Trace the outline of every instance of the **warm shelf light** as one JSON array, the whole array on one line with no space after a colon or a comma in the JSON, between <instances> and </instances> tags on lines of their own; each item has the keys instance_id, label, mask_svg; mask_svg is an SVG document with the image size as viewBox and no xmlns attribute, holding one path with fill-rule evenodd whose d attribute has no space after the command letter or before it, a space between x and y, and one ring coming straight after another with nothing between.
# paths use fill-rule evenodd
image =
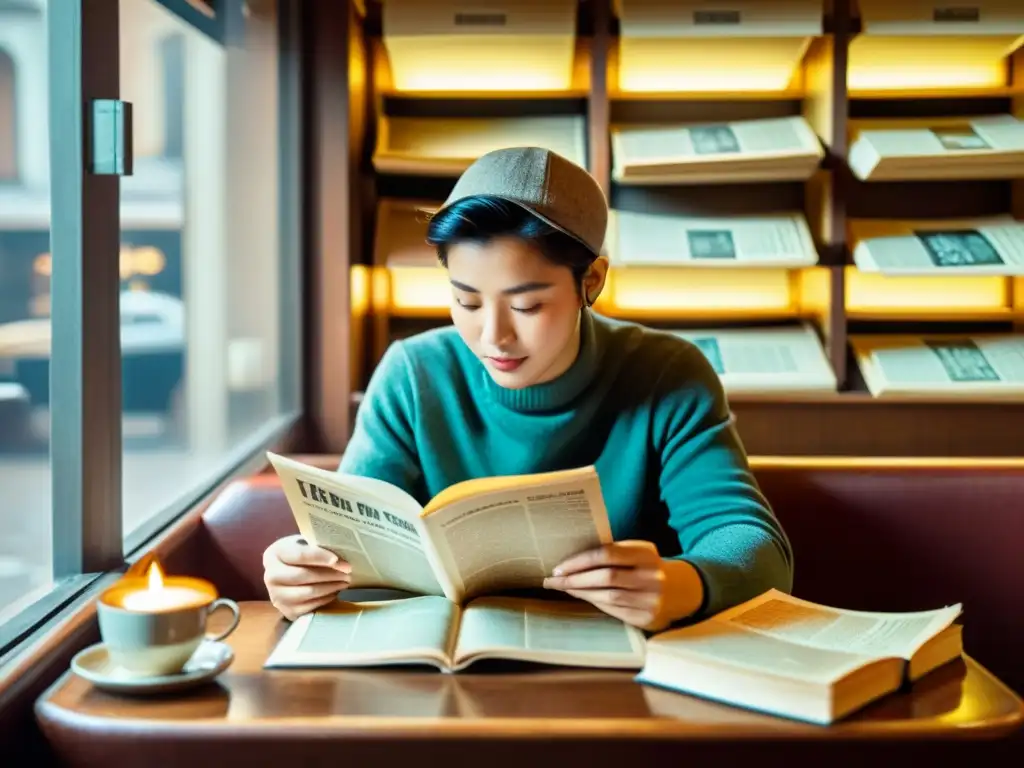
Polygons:
<instances>
[{"instance_id":1,"label":"warm shelf light","mask_svg":"<svg viewBox=\"0 0 1024 768\"><path fill-rule=\"evenodd\" d=\"M572 88L577 2L573 0L494 0L481 7L451 0L384 0L382 4L382 28L384 45L390 62L391 84L395 91L431 92L486 91L560 91Z\"/></svg>"},{"instance_id":2,"label":"warm shelf light","mask_svg":"<svg viewBox=\"0 0 1024 768\"><path fill-rule=\"evenodd\" d=\"M366 315L370 311L371 287L371 278L370 269L364 265L353 265L350 269L350 308L353 315L359 317Z\"/></svg>"},{"instance_id":3,"label":"warm shelf light","mask_svg":"<svg viewBox=\"0 0 1024 768\"><path fill-rule=\"evenodd\" d=\"M696 268L637 268L612 268L605 289L594 308L605 314L650 319L737 317L790 317L822 311L828 304L828 270L822 268L803 270L796 276L788 270L749 269L720 271ZM445 270L440 267L377 267L373 275L373 303L380 311L393 317L443 316L449 311L450 291Z\"/></svg>"},{"instance_id":4,"label":"warm shelf light","mask_svg":"<svg viewBox=\"0 0 1024 768\"><path fill-rule=\"evenodd\" d=\"M415 316L423 314L434 315L448 312L451 299L451 291L446 270L441 267L401 267L393 269L375 268L375 285L385 286L383 290L375 291L375 304L394 316Z\"/></svg>"},{"instance_id":5,"label":"warm shelf light","mask_svg":"<svg viewBox=\"0 0 1024 768\"><path fill-rule=\"evenodd\" d=\"M801 62L811 42L811 38L789 39L634 39L623 36L620 40L618 67L618 89L625 93L682 92L769 92L790 90L799 79Z\"/></svg>"},{"instance_id":6,"label":"warm shelf light","mask_svg":"<svg viewBox=\"0 0 1024 768\"><path fill-rule=\"evenodd\" d=\"M620 20L620 36L618 56L618 89L624 93L739 91L757 92L789 90L800 77L803 59L813 38L822 34L821 0L791 0L785 3L765 3L760 0L738 0L725 4L680 0L670 3L653 0L616 0L615 6Z\"/></svg>"},{"instance_id":7,"label":"warm shelf light","mask_svg":"<svg viewBox=\"0 0 1024 768\"><path fill-rule=\"evenodd\" d=\"M940 7L932 0L859 0L862 32L850 43L847 81L850 91L972 90L1006 86L1009 81L1008 57L1021 44L1024 33L1024 5L1016 0L974 0L968 5Z\"/></svg>"},{"instance_id":8,"label":"warm shelf light","mask_svg":"<svg viewBox=\"0 0 1024 768\"><path fill-rule=\"evenodd\" d=\"M1010 314L1012 310L1008 280L1003 277L958 277L954 279L947 276L890 276L860 272L854 267L848 267L846 274L846 306L848 315L859 317L910 317L928 319L981 317L986 318Z\"/></svg>"},{"instance_id":9,"label":"warm shelf light","mask_svg":"<svg viewBox=\"0 0 1024 768\"><path fill-rule=\"evenodd\" d=\"M786 316L797 313L797 302L787 270L721 270L674 268L637 268L611 269L606 290L609 311L613 314L653 318L691 317L740 316Z\"/></svg>"},{"instance_id":10,"label":"warm shelf light","mask_svg":"<svg viewBox=\"0 0 1024 768\"><path fill-rule=\"evenodd\" d=\"M978 89L1005 86L1008 81L1008 56L1021 44L1017 36L1002 36L986 38L931 37L927 38L858 36L850 43L848 78L850 92L877 91Z\"/></svg>"}]
</instances>

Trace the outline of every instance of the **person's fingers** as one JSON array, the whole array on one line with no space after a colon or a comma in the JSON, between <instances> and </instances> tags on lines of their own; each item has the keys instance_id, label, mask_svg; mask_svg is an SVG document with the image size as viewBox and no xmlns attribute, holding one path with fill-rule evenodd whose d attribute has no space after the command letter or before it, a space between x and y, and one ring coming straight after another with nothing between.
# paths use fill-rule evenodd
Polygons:
<instances>
[{"instance_id":1,"label":"person's fingers","mask_svg":"<svg viewBox=\"0 0 1024 768\"><path fill-rule=\"evenodd\" d=\"M652 543L636 541L623 541L591 549L568 558L553 569L553 575L561 576L597 568L616 567L632 567L648 563L657 558L657 551Z\"/></svg>"},{"instance_id":2,"label":"person's fingers","mask_svg":"<svg viewBox=\"0 0 1024 768\"><path fill-rule=\"evenodd\" d=\"M620 589L574 589L565 590L566 594L586 601L603 609L607 606L649 612L657 607L659 600L657 593Z\"/></svg>"},{"instance_id":3,"label":"person's fingers","mask_svg":"<svg viewBox=\"0 0 1024 768\"><path fill-rule=\"evenodd\" d=\"M325 582L295 586L285 586L277 587L273 590L272 601L278 605L293 607L320 600L330 596L332 600L334 595L348 587L348 582L334 581L336 582Z\"/></svg>"},{"instance_id":4,"label":"person's fingers","mask_svg":"<svg viewBox=\"0 0 1024 768\"><path fill-rule=\"evenodd\" d=\"M305 540L298 537L294 537L280 541L276 553L279 560L285 564L295 566L316 566L334 568L340 572L351 573L351 565L339 558L334 552L305 542Z\"/></svg>"},{"instance_id":5,"label":"person's fingers","mask_svg":"<svg viewBox=\"0 0 1024 768\"><path fill-rule=\"evenodd\" d=\"M653 621L655 613L653 610L610 602L614 597L604 594L596 590L580 590L568 593L593 605L604 613L628 624L642 628L647 627ZM625 596L620 602L626 602Z\"/></svg>"},{"instance_id":6,"label":"person's fingers","mask_svg":"<svg viewBox=\"0 0 1024 768\"><path fill-rule=\"evenodd\" d=\"M565 590L580 589L605 589L659 591L661 586L662 574L659 569L612 567L606 567L576 572L563 576L552 576L543 580L544 588Z\"/></svg>"},{"instance_id":7,"label":"person's fingers","mask_svg":"<svg viewBox=\"0 0 1024 768\"><path fill-rule=\"evenodd\" d=\"M335 600L337 596L333 594L320 597L314 600L308 601L295 605L281 605L275 604L283 617L289 621L294 621L303 615L310 613L329 604Z\"/></svg>"},{"instance_id":8,"label":"person's fingers","mask_svg":"<svg viewBox=\"0 0 1024 768\"><path fill-rule=\"evenodd\" d=\"M289 586L300 586L310 584L326 582L343 582L347 584L350 580L350 575L333 568L319 566L315 567L299 567L280 562L273 563L267 568L265 581L268 585Z\"/></svg>"}]
</instances>

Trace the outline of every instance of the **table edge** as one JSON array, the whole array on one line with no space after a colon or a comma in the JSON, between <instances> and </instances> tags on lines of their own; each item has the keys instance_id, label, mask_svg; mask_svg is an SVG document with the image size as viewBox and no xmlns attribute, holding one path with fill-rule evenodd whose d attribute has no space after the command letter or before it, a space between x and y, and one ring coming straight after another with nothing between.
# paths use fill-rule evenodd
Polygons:
<instances>
[{"instance_id":1,"label":"table edge","mask_svg":"<svg viewBox=\"0 0 1024 768\"><path fill-rule=\"evenodd\" d=\"M851 727L840 721L832 725L816 725L791 721L803 729L798 732L773 726L738 726L734 724L693 724L668 717L558 719L525 717L483 718L333 716L251 720L238 722L208 719L180 720L132 719L81 714L52 703L44 696L36 702L35 715L44 731L61 730L91 737L146 739L172 737L176 739L265 740L286 736L292 738L332 738L346 740L370 740L382 738L445 740L567 740L583 738L600 741L645 740L714 741L724 739L770 742L789 741L913 741L938 738L948 740L997 740L1024 729L1024 703L1014 712L981 723L953 724L932 723L908 729L898 724L868 723Z\"/></svg>"}]
</instances>

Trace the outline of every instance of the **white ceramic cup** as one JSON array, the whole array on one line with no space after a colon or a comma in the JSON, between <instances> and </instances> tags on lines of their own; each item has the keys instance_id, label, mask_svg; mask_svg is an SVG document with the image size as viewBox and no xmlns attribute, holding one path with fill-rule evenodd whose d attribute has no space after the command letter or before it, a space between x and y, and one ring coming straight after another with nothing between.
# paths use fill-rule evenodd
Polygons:
<instances>
[{"instance_id":1,"label":"white ceramic cup","mask_svg":"<svg viewBox=\"0 0 1024 768\"><path fill-rule=\"evenodd\" d=\"M124 578L100 596L97 607L100 634L113 664L128 674L139 676L163 676L180 672L203 640L217 641L225 638L238 626L240 615L238 606L233 600L218 597L216 590L209 582L189 577L172 577L164 580L164 586L181 596L181 603L148 606L145 595L136 594L148 589L147 579L139 577ZM218 633L206 633L207 618L219 608L227 608L234 615L228 627Z\"/></svg>"}]
</instances>

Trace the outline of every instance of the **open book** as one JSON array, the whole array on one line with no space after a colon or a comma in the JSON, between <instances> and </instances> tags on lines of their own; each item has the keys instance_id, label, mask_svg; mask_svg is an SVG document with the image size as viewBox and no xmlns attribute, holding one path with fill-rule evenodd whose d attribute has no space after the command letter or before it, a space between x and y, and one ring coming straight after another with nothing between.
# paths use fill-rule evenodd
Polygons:
<instances>
[{"instance_id":1,"label":"open book","mask_svg":"<svg viewBox=\"0 0 1024 768\"><path fill-rule=\"evenodd\" d=\"M854 122L851 126L853 137L848 155L848 164L856 178L868 181L990 179L1024 176L1024 122L1010 115L995 115L971 118L863 120Z\"/></svg>"},{"instance_id":2,"label":"open book","mask_svg":"<svg viewBox=\"0 0 1024 768\"><path fill-rule=\"evenodd\" d=\"M384 481L323 470L271 453L267 454L279 477L301 534L311 543L332 551L352 566L350 586L398 589L420 595L442 595L459 605L476 596L504 591L542 588L543 580L558 564L572 555L613 541L597 473L593 467L530 475L474 479L448 487L423 507L408 493Z\"/></svg>"},{"instance_id":3,"label":"open book","mask_svg":"<svg viewBox=\"0 0 1024 768\"><path fill-rule=\"evenodd\" d=\"M839 609L801 600L774 589L698 624L657 634L648 640L644 666L636 679L642 682L742 707L821 724L831 723L925 675L962 655L961 604L931 611L904 613L876 613Z\"/></svg>"},{"instance_id":4,"label":"open book","mask_svg":"<svg viewBox=\"0 0 1024 768\"><path fill-rule=\"evenodd\" d=\"M445 672L456 672L486 658L578 667L638 669L643 665L644 637L640 631L581 601L549 600L509 597L480 597L462 606L440 596L421 596L362 603L340 603L300 617L288 629L265 662L266 668L353 667L402 664L433 666Z\"/></svg>"},{"instance_id":5,"label":"open book","mask_svg":"<svg viewBox=\"0 0 1024 768\"><path fill-rule=\"evenodd\" d=\"M817 250L803 214L787 212L770 215L725 217L694 217L622 210L611 210L607 242L610 259L617 266L676 266L722 268L795 268L811 266L818 262Z\"/></svg>"},{"instance_id":6,"label":"open book","mask_svg":"<svg viewBox=\"0 0 1024 768\"><path fill-rule=\"evenodd\" d=\"M876 397L960 396L993 398L1006 397L1017 399L1024 395L1024 334L998 334L949 334L920 336L902 335L851 335L850 345L869 391Z\"/></svg>"},{"instance_id":7,"label":"open book","mask_svg":"<svg viewBox=\"0 0 1024 768\"><path fill-rule=\"evenodd\" d=\"M856 243L852 255L859 271L898 275L1024 275L1024 223L1007 216L957 220L926 220L910 221L875 219L852 220L849 224L851 239Z\"/></svg>"},{"instance_id":8,"label":"open book","mask_svg":"<svg viewBox=\"0 0 1024 768\"><path fill-rule=\"evenodd\" d=\"M622 184L641 184L732 183L762 181L805 181L817 171L824 153L820 140L803 117L794 116L718 123L643 126L621 125L612 127L613 179Z\"/></svg>"}]
</instances>

